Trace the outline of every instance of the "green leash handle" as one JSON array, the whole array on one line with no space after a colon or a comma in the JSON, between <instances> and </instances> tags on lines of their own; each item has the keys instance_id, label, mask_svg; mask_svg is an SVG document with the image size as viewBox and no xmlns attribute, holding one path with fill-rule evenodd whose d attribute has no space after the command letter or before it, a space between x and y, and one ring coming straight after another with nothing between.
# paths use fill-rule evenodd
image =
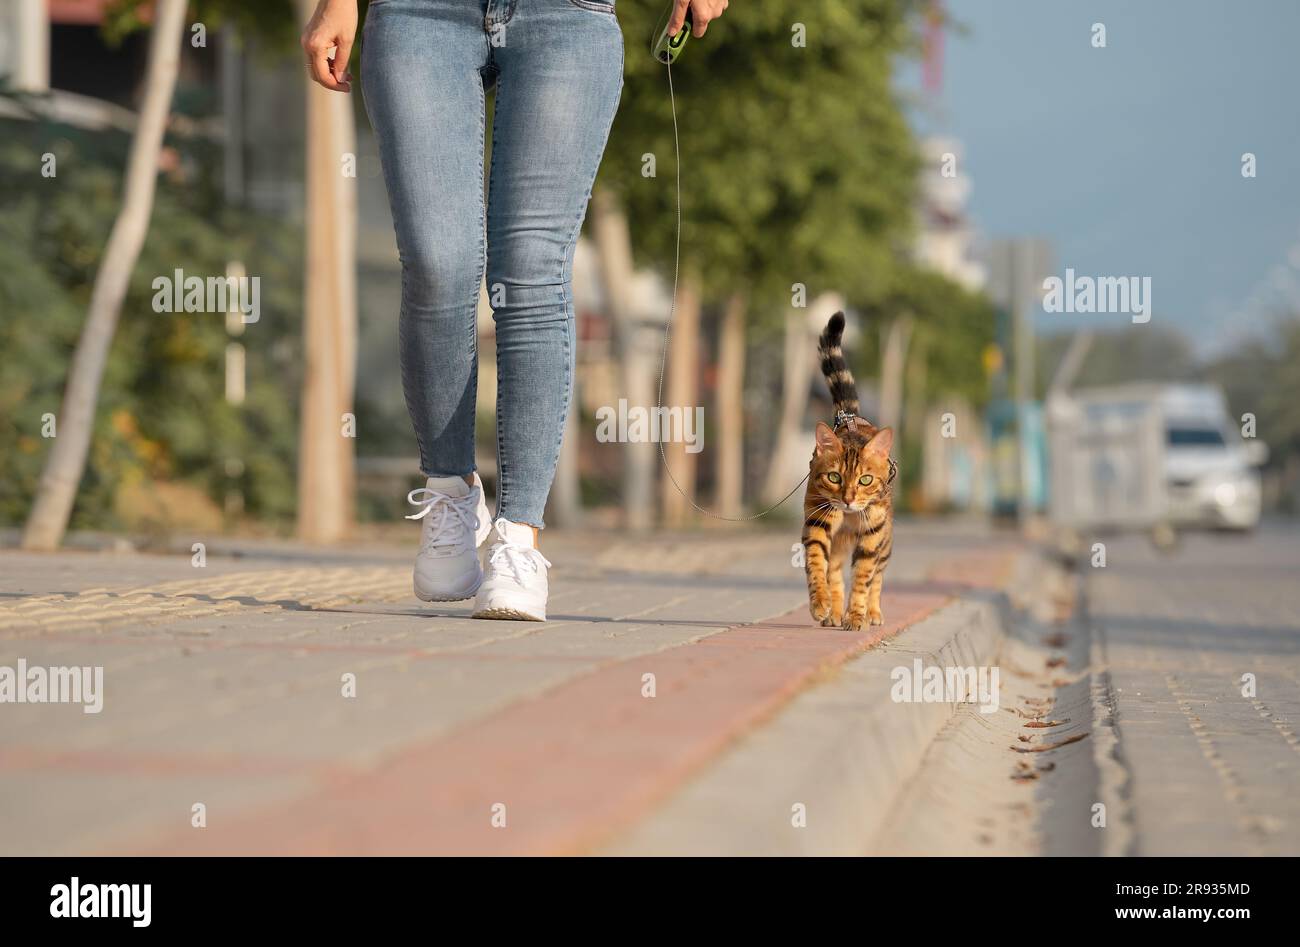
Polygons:
<instances>
[{"instance_id":1,"label":"green leash handle","mask_svg":"<svg viewBox=\"0 0 1300 947\"><path fill-rule=\"evenodd\" d=\"M656 45L654 51L654 57L661 63L670 65L675 63L681 54L691 34L693 26L692 12L688 6L683 27L674 35L670 36L665 32Z\"/></svg>"}]
</instances>

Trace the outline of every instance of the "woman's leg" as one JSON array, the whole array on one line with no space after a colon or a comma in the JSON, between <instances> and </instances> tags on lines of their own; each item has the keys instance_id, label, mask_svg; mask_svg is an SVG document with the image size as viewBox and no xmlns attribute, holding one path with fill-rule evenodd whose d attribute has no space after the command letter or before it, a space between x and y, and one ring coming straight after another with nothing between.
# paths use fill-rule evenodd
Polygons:
<instances>
[{"instance_id":1,"label":"woman's leg","mask_svg":"<svg viewBox=\"0 0 1300 947\"><path fill-rule=\"evenodd\" d=\"M483 26L483 3L460 0L383 0L369 4L363 43L362 84L366 107L376 134L395 227L402 270L402 297L399 328L400 366L405 399L414 428L424 475L434 478L469 475L474 469L474 430L477 374L476 312L485 263L483 183L485 113L483 72L489 61L489 42Z\"/></svg>"},{"instance_id":2,"label":"woman's leg","mask_svg":"<svg viewBox=\"0 0 1300 947\"><path fill-rule=\"evenodd\" d=\"M399 326L399 350L403 391L417 440L426 486L408 495L422 521L422 539L413 574L415 595L426 601L460 600L475 595L484 577L476 549L491 526L473 459L477 371L476 314L486 255L484 228L484 72L488 58L488 41L482 25L485 0L379 0L370 4L363 41L362 85L368 112L377 136L402 265L402 297Z\"/></svg>"},{"instance_id":3,"label":"woman's leg","mask_svg":"<svg viewBox=\"0 0 1300 947\"><path fill-rule=\"evenodd\" d=\"M573 253L622 88L623 41L612 3L590 0L490 0L487 17L496 90L487 217L489 294L494 300L498 372L497 421L499 479L498 518L542 528L544 506L553 480L571 396L575 351L575 331L571 281Z\"/></svg>"}]
</instances>

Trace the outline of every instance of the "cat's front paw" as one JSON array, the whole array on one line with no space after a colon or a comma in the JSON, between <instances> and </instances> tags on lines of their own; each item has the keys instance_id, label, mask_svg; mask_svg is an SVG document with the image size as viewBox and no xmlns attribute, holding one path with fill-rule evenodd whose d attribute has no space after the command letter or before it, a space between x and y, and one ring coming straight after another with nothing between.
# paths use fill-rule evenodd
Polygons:
<instances>
[{"instance_id":1,"label":"cat's front paw","mask_svg":"<svg viewBox=\"0 0 1300 947\"><path fill-rule=\"evenodd\" d=\"M832 605L828 600L822 602L815 598L810 601L810 612L814 620L824 625L831 616Z\"/></svg>"},{"instance_id":2,"label":"cat's front paw","mask_svg":"<svg viewBox=\"0 0 1300 947\"><path fill-rule=\"evenodd\" d=\"M864 613L854 611L850 611L844 618L841 626L844 630L857 631L861 631L866 621L866 617Z\"/></svg>"},{"instance_id":3,"label":"cat's front paw","mask_svg":"<svg viewBox=\"0 0 1300 947\"><path fill-rule=\"evenodd\" d=\"M868 615L870 625L874 626L883 625L884 621L883 614L879 608L874 608L869 610Z\"/></svg>"},{"instance_id":4,"label":"cat's front paw","mask_svg":"<svg viewBox=\"0 0 1300 947\"><path fill-rule=\"evenodd\" d=\"M821 619L821 625L827 627L833 627L840 626L842 621L841 614L837 611L833 609L827 617Z\"/></svg>"}]
</instances>

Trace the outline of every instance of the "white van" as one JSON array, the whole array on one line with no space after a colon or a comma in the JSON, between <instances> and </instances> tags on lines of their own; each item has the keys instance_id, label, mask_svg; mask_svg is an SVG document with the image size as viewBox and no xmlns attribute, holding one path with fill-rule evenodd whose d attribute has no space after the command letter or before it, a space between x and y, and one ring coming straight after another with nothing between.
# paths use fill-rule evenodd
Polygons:
<instances>
[{"instance_id":1,"label":"white van","mask_svg":"<svg viewBox=\"0 0 1300 947\"><path fill-rule=\"evenodd\" d=\"M1157 529L1180 526L1252 529L1260 520L1261 492L1258 468L1268 456L1265 444L1243 438L1238 424L1230 415L1222 392L1213 385L1131 385L1078 389L1050 399L1047 407L1050 478L1049 508L1055 522L1075 530L1100 528Z\"/></svg>"},{"instance_id":2,"label":"white van","mask_svg":"<svg viewBox=\"0 0 1300 947\"><path fill-rule=\"evenodd\" d=\"M1266 444L1241 437L1240 426L1230 417L1223 394L1217 387L1206 385L1167 386L1161 397L1165 434L1164 464L1167 482L1169 520L1175 524L1201 525L1250 530L1258 524L1261 512L1261 487L1258 466L1268 458Z\"/></svg>"}]
</instances>

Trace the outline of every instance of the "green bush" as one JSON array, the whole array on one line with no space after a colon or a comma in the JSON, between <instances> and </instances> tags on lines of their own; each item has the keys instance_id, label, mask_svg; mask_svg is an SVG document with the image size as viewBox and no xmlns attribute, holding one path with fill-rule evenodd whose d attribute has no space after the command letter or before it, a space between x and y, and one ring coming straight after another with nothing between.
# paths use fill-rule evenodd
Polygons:
<instances>
[{"instance_id":1,"label":"green bush","mask_svg":"<svg viewBox=\"0 0 1300 947\"><path fill-rule=\"evenodd\" d=\"M214 183L218 148L207 139L174 139L159 185L147 241L134 272L104 376L92 444L72 523L74 528L115 528L114 499L124 483L174 481L202 489L218 505L231 490L241 493L247 513L272 520L290 516L293 510L302 272L300 231L279 221L224 206ZM57 413L102 251L118 210L128 138L117 132L88 132L39 120L0 120L0 433L0 524L19 525L27 515L50 442L42 436L42 416ZM230 339L221 313L154 313L152 281L182 268L187 275L221 276L232 259L242 261L249 275L261 277L260 321L247 327L240 340L246 349L247 395L238 407L225 401L225 348ZM42 176L42 155L56 157L56 175Z\"/></svg>"}]
</instances>

